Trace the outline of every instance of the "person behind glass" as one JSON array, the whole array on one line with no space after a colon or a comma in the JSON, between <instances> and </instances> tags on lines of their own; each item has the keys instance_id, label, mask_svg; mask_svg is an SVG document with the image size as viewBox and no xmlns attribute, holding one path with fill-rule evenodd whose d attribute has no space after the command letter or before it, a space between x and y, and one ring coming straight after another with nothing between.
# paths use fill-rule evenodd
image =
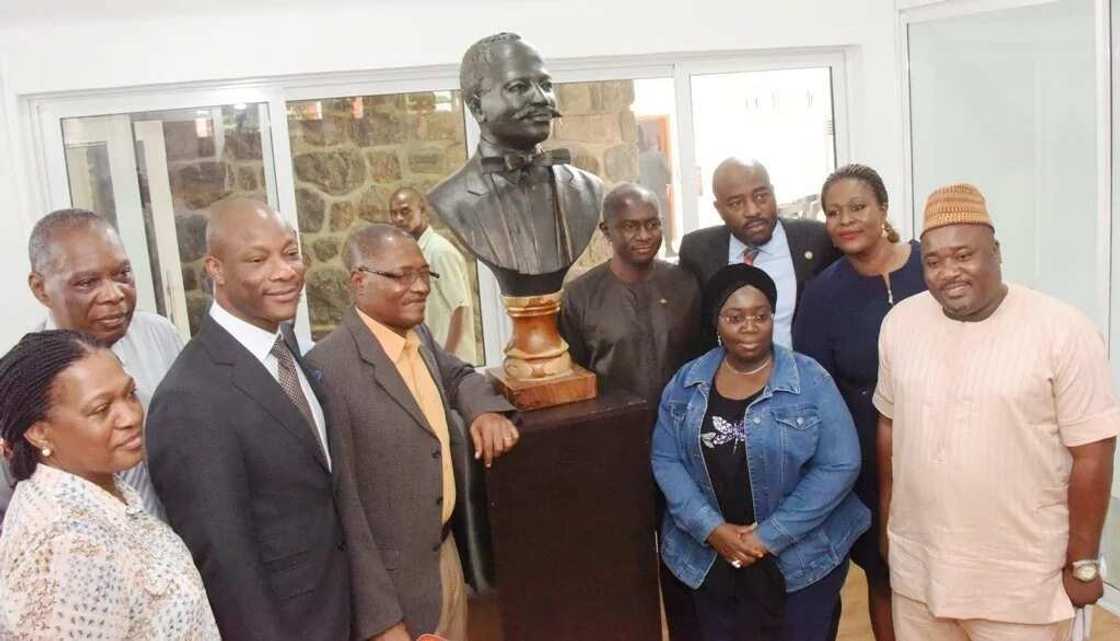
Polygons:
<instances>
[{"instance_id":1,"label":"person behind glass","mask_svg":"<svg viewBox=\"0 0 1120 641\"><path fill-rule=\"evenodd\" d=\"M144 456L143 412L136 385L110 349L96 338L71 330L48 330L25 335L0 361L0 447L17 482L0 539L0 638L8 640L111 639L216 641L220 638L201 578L185 545L166 524L145 510L140 496L120 474L135 467Z\"/></svg>"},{"instance_id":2,"label":"person behind glass","mask_svg":"<svg viewBox=\"0 0 1120 641\"><path fill-rule=\"evenodd\" d=\"M852 559L866 572L871 625L877 641L893 641L889 570L879 550L877 535L880 523L876 447L877 413L871 400L878 377L878 337L883 318L896 303L926 290L922 274L920 245L916 241L902 242L888 220L888 195L881 177L870 167L851 163L835 171L825 181L821 191L826 227L834 245L845 255L808 283L800 303L801 313L794 324L793 349L815 359L831 374L853 417L859 437L862 463L854 493L872 510L872 528L857 540L851 551Z\"/></svg>"},{"instance_id":3,"label":"person behind glass","mask_svg":"<svg viewBox=\"0 0 1120 641\"><path fill-rule=\"evenodd\" d=\"M751 639L793 641L827 641L835 638L840 614L840 592L846 576L849 550L858 536L870 527L870 512L851 491L860 467L859 443L851 418L829 374L816 362L774 342L774 312L778 294L773 280L758 267L741 264L726 266L714 275L704 293L721 345L682 367L663 392L652 444L652 467L669 506L662 527L662 556L669 569L691 589L704 641Z\"/></svg>"}]
</instances>

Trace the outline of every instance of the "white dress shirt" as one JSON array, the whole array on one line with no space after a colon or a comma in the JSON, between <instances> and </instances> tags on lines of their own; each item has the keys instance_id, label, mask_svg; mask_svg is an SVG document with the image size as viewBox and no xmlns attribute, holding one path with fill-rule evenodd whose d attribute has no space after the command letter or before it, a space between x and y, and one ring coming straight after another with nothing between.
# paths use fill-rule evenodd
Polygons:
<instances>
[{"instance_id":1,"label":"white dress shirt","mask_svg":"<svg viewBox=\"0 0 1120 641\"><path fill-rule=\"evenodd\" d=\"M228 332L259 361L273 379L279 381L279 362L270 352L281 334L280 330L270 333L234 316L215 301L211 306L209 313L212 319ZM320 404L301 367L297 363L296 370L301 388L313 414L315 431L329 467L332 465L326 437L324 415Z\"/></svg>"},{"instance_id":2,"label":"white dress shirt","mask_svg":"<svg viewBox=\"0 0 1120 641\"><path fill-rule=\"evenodd\" d=\"M161 316L136 310L125 335L111 346L111 350L120 360L123 368L135 381L138 397L146 413L153 394L183 347L183 343L174 325ZM142 462L135 467L121 473L120 477L138 493L147 512L166 522L167 518L162 504L157 496L148 474L146 462ZM0 526L12 495L11 480L6 465L0 465ZM41 331L59 329L53 317L49 316L33 331Z\"/></svg>"},{"instance_id":3,"label":"white dress shirt","mask_svg":"<svg viewBox=\"0 0 1120 641\"><path fill-rule=\"evenodd\" d=\"M752 264L763 270L774 280L778 294L774 319L773 342L792 349L792 321L796 302L797 286L796 275L787 237L782 224L779 220L775 225L771 238L767 243L756 248L758 252ZM731 234L729 243L728 264L741 263L748 246Z\"/></svg>"}]
</instances>

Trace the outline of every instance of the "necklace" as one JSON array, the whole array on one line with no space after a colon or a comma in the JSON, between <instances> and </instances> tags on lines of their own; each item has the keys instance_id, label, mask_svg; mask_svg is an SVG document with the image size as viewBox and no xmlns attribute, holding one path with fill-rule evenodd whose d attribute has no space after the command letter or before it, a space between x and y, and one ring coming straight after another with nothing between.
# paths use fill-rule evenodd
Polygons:
<instances>
[{"instance_id":1,"label":"necklace","mask_svg":"<svg viewBox=\"0 0 1120 641\"><path fill-rule=\"evenodd\" d=\"M738 374L746 376L755 374L761 371L770 364L772 357L768 357L761 365L754 369L747 371L739 370L730 364L730 363L726 358L722 363L732 371Z\"/></svg>"}]
</instances>

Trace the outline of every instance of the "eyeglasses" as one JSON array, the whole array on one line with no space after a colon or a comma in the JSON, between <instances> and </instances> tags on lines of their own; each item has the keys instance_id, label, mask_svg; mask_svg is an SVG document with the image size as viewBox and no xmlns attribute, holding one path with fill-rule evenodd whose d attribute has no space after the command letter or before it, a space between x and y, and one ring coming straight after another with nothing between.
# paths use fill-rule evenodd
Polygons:
<instances>
[{"instance_id":1,"label":"eyeglasses","mask_svg":"<svg viewBox=\"0 0 1120 641\"><path fill-rule=\"evenodd\" d=\"M752 314L748 314L737 311L730 311L732 312L720 313L719 316L720 320L730 326L737 327L749 322L759 325L769 322L773 318L773 314L769 311L765 311Z\"/></svg>"},{"instance_id":2,"label":"eyeglasses","mask_svg":"<svg viewBox=\"0 0 1120 641\"><path fill-rule=\"evenodd\" d=\"M375 270L364 266L355 267L355 271L359 271L380 276L391 279L403 286L410 287L419 279L426 284L430 283L431 279L439 279L439 274L429 269L415 270L408 270L400 272L395 272Z\"/></svg>"}]
</instances>

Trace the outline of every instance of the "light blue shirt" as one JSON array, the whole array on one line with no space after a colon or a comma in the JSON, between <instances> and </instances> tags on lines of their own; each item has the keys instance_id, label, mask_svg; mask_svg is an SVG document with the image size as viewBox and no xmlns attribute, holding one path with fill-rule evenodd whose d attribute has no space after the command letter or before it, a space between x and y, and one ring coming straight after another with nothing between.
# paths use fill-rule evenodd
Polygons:
<instances>
[{"instance_id":1,"label":"light blue shirt","mask_svg":"<svg viewBox=\"0 0 1120 641\"><path fill-rule=\"evenodd\" d=\"M796 274L784 227L779 220L776 224L769 242L757 248L759 252L752 263L767 273L775 282L778 296L774 319L773 342L792 349L792 321L795 307L797 290ZM741 263L748 246L731 234L728 255L728 264Z\"/></svg>"}]
</instances>

